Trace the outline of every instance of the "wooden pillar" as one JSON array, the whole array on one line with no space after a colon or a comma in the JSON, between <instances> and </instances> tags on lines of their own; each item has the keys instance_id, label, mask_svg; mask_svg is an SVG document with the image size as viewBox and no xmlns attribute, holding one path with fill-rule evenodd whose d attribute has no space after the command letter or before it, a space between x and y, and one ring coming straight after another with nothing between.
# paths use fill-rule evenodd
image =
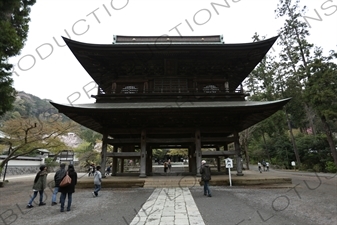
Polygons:
<instances>
[{"instance_id":1,"label":"wooden pillar","mask_svg":"<svg viewBox=\"0 0 337 225\"><path fill-rule=\"evenodd\" d=\"M120 167L120 172L123 173L124 173L124 167L125 159L124 158L120 158L121 162Z\"/></svg>"},{"instance_id":2,"label":"wooden pillar","mask_svg":"<svg viewBox=\"0 0 337 225\"><path fill-rule=\"evenodd\" d=\"M236 162L237 164L237 176L243 176L244 174L242 172L242 161L241 150L239 140L239 136L237 131L235 131L234 134L235 142L234 140L235 150L237 154Z\"/></svg>"},{"instance_id":3,"label":"wooden pillar","mask_svg":"<svg viewBox=\"0 0 337 225\"><path fill-rule=\"evenodd\" d=\"M219 173L221 170L221 163L220 158L221 157L217 156L217 169ZM219 151L220 150L219 146L216 146L216 151Z\"/></svg>"},{"instance_id":4,"label":"wooden pillar","mask_svg":"<svg viewBox=\"0 0 337 225\"><path fill-rule=\"evenodd\" d=\"M188 158L189 172L191 173L195 171L196 172L194 168L195 163L194 163L195 161L193 156L195 151L194 150L194 146L189 146L188 151Z\"/></svg>"},{"instance_id":5,"label":"wooden pillar","mask_svg":"<svg viewBox=\"0 0 337 225\"><path fill-rule=\"evenodd\" d=\"M198 129L196 129L195 134L195 149L196 165L196 170L197 168L196 175L197 177L201 177L200 171L202 155L201 150L201 145L200 130Z\"/></svg>"},{"instance_id":6,"label":"wooden pillar","mask_svg":"<svg viewBox=\"0 0 337 225\"><path fill-rule=\"evenodd\" d=\"M116 176L117 170L117 165L118 167L117 163L118 163L117 157L113 157L112 161L113 159L112 168L112 172L111 176ZM113 148L113 152L117 152L118 150L118 146L115 145Z\"/></svg>"},{"instance_id":7,"label":"wooden pillar","mask_svg":"<svg viewBox=\"0 0 337 225\"><path fill-rule=\"evenodd\" d=\"M227 142L223 144L225 145L222 147L224 147L224 151L228 151L228 143ZM229 169L225 168L225 174L228 175L228 170ZM230 158L229 156L225 156L224 158L225 158L229 157Z\"/></svg>"},{"instance_id":8,"label":"wooden pillar","mask_svg":"<svg viewBox=\"0 0 337 225\"><path fill-rule=\"evenodd\" d=\"M152 149L149 145L147 148L147 160L146 171L148 176L151 176L152 174Z\"/></svg>"},{"instance_id":9,"label":"wooden pillar","mask_svg":"<svg viewBox=\"0 0 337 225\"><path fill-rule=\"evenodd\" d=\"M140 173L139 177L144 178L146 177L146 146L146 132L147 131L143 130L141 132L141 148L140 165Z\"/></svg>"},{"instance_id":10,"label":"wooden pillar","mask_svg":"<svg viewBox=\"0 0 337 225\"><path fill-rule=\"evenodd\" d=\"M107 146L107 139L108 135L106 131L105 133L103 133L102 147L101 156L101 169L102 177L107 177L105 176L106 162Z\"/></svg>"}]
</instances>

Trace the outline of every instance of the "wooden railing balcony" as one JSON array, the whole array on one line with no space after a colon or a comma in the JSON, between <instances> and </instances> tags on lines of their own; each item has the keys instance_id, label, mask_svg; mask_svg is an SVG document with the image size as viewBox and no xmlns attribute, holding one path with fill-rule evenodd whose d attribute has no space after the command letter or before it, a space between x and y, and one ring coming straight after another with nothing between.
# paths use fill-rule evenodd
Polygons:
<instances>
[{"instance_id":1,"label":"wooden railing balcony","mask_svg":"<svg viewBox=\"0 0 337 225\"><path fill-rule=\"evenodd\" d=\"M184 101L201 101L199 100L208 101L224 100L229 101L244 101L249 94L237 89L234 93L224 89L190 89L172 90L162 89L164 90L157 89L153 89L143 90L141 93L137 87L133 86L133 87L118 93L110 93L106 94L101 92L97 95L92 95L91 97L95 98L98 103L108 102L112 102L137 101L175 101L179 100Z\"/></svg>"}]
</instances>

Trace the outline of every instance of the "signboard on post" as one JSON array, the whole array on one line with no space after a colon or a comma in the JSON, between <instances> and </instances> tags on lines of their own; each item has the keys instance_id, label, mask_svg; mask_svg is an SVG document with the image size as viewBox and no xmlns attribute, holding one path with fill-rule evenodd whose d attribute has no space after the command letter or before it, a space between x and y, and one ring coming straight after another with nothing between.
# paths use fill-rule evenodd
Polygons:
<instances>
[{"instance_id":1,"label":"signboard on post","mask_svg":"<svg viewBox=\"0 0 337 225\"><path fill-rule=\"evenodd\" d=\"M230 158L226 158L225 160L226 168L228 168L228 172L229 176L230 186L232 186L231 176L231 172L230 169L233 168L233 160Z\"/></svg>"}]
</instances>

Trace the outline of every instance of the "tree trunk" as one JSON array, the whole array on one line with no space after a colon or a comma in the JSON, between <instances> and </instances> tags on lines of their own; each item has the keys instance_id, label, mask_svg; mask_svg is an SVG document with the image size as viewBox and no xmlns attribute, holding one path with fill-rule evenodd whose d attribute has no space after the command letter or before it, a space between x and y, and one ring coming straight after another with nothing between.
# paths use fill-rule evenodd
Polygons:
<instances>
[{"instance_id":1,"label":"tree trunk","mask_svg":"<svg viewBox=\"0 0 337 225\"><path fill-rule=\"evenodd\" d=\"M291 124L287 111L285 109L285 112L287 120L289 131L290 134L293 147L293 148L295 155L297 163L298 168L299 167L301 163L299 155L297 148L296 142L293 134Z\"/></svg>"},{"instance_id":2,"label":"tree trunk","mask_svg":"<svg viewBox=\"0 0 337 225\"><path fill-rule=\"evenodd\" d=\"M334 161L334 162L337 168L337 153L335 144L333 139L331 130L328 123L327 122L325 116L323 116L322 115L321 120L324 126L325 131L330 148Z\"/></svg>"},{"instance_id":3,"label":"tree trunk","mask_svg":"<svg viewBox=\"0 0 337 225\"><path fill-rule=\"evenodd\" d=\"M263 131L262 135L265 147L265 152L266 150L267 157L269 161L270 163L271 161L271 160L268 148L265 138L264 133Z\"/></svg>"},{"instance_id":4,"label":"tree trunk","mask_svg":"<svg viewBox=\"0 0 337 225\"><path fill-rule=\"evenodd\" d=\"M245 151L246 165L248 171L249 169L249 157L247 144L245 143L244 147Z\"/></svg>"}]
</instances>

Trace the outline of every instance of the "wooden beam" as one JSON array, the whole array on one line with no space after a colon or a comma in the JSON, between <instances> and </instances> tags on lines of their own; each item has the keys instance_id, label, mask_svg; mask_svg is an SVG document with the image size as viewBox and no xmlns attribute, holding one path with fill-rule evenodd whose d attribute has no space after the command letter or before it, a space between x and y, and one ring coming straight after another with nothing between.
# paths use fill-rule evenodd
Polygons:
<instances>
[{"instance_id":1,"label":"wooden beam","mask_svg":"<svg viewBox=\"0 0 337 225\"><path fill-rule=\"evenodd\" d=\"M195 141L195 139L193 138L147 138L147 143L154 143L165 144L169 144L186 143L191 143Z\"/></svg>"},{"instance_id":2,"label":"wooden beam","mask_svg":"<svg viewBox=\"0 0 337 225\"><path fill-rule=\"evenodd\" d=\"M153 134L189 134L193 135L196 128L192 127L175 127L173 130L171 127L165 128L159 128L151 127L151 126L147 128L148 132L147 133L148 135ZM201 134L208 133L208 134L221 133L232 133L235 129L235 127L231 127L228 125L225 127L211 127L213 126L207 127L201 127L200 130ZM106 127L110 135L126 134L127 135L134 134L138 135L141 131L141 129L137 128L116 128Z\"/></svg>"},{"instance_id":3,"label":"wooden beam","mask_svg":"<svg viewBox=\"0 0 337 225\"><path fill-rule=\"evenodd\" d=\"M235 151L202 151L202 156L226 156L235 155L238 153Z\"/></svg>"},{"instance_id":4,"label":"wooden beam","mask_svg":"<svg viewBox=\"0 0 337 225\"><path fill-rule=\"evenodd\" d=\"M140 152L113 152L111 153L107 153L106 156L109 157L118 157L116 158L121 157L140 157Z\"/></svg>"},{"instance_id":5,"label":"wooden beam","mask_svg":"<svg viewBox=\"0 0 337 225\"><path fill-rule=\"evenodd\" d=\"M211 143L216 143L221 142L226 143L230 143L235 141L235 138L233 137L201 137L201 142L204 143L206 142Z\"/></svg>"},{"instance_id":6,"label":"wooden beam","mask_svg":"<svg viewBox=\"0 0 337 225\"><path fill-rule=\"evenodd\" d=\"M112 145L117 144L140 144L141 140L140 138L117 138L115 139L109 139L108 138L107 143Z\"/></svg>"},{"instance_id":7,"label":"wooden beam","mask_svg":"<svg viewBox=\"0 0 337 225\"><path fill-rule=\"evenodd\" d=\"M147 138L147 143L171 144L186 143L191 143L195 141L195 139L193 138ZM235 137L201 137L201 142L204 143L230 143L235 141ZM112 145L115 144L140 144L141 141L140 138L117 138L115 139L109 139L108 138L107 143Z\"/></svg>"}]
</instances>

